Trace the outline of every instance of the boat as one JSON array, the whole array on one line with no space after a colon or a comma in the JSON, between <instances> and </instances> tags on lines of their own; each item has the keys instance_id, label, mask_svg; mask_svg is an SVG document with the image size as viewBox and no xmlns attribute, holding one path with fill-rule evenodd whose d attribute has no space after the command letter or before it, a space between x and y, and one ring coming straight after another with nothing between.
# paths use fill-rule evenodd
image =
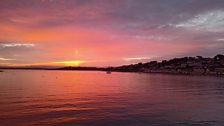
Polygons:
<instances>
[{"instance_id":1,"label":"boat","mask_svg":"<svg viewBox=\"0 0 224 126\"><path fill-rule=\"evenodd\" d=\"M111 74L111 71L108 71L105 73L110 74Z\"/></svg>"}]
</instances>

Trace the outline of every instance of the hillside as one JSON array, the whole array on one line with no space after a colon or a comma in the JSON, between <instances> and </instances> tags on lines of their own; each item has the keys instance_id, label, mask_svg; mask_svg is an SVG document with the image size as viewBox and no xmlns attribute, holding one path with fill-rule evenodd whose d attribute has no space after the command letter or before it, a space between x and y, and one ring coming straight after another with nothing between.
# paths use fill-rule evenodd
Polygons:
<instances>
[{"instance_id":1,"label":"hillside","mask_svg":"<svg viewBox=\"0 0 224 126\"><path fill-rule=\"evenodd\" d=\"M193 57L176 58L166 61L168 60L164 60L160 62L154 61L149 62L145 63L142 63L127 65L116 67L110 67L106 69L109 71L129 72L137 72L156 73L162 73L181 74L201 75L224 75L224 55L219 54L212 58L205 58L201 56Z\"/></svg>"}]
</instances>

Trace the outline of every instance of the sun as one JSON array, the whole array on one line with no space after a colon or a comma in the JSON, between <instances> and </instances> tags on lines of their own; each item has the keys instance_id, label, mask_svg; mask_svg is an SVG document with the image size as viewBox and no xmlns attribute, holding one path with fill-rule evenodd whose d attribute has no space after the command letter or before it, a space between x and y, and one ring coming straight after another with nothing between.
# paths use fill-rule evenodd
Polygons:
<instances>
[{"instance_id":1,"label":"sun","mask_svg":"<svg viewBox=\"0 0 224 126\"><path fill-rule=\"evenodd\" d=\"M75 60L73 61L66 61L54 62L56 64L62 64L66 66L79 66L83 63L85 62L80 60Z\"/></svg>"}]
</instances>

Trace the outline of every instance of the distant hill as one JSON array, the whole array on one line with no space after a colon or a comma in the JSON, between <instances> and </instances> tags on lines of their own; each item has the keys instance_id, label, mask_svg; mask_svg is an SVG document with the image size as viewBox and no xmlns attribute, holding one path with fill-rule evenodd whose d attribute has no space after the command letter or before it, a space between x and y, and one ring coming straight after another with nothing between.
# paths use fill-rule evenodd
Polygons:
<instances>
[{"instance_id":1,"label":"distant hill","mask_svg":"<svg viewBox=\"0 0 224 126\"><path fill-rule=\"evenodd\" d=\"M91 67L73 67L69 66L71 67L66 67L51 69L52 70L80 70L93 71L98 71L105 70L105 68Z\"/></svg>"},{"instance_id":2,"label":"distant hill","mask_svg":"<svg viewBox=\"0 0 224 126\"><path fill-rule=\"evenodd\" d=\"M207 58L201 56L191 57L175 58L168 60L164 60L160 62L156 61L151 61L146 63L142 63L127 65L125 65L117 67L109 67L105 68L93 67L71 67L73 66L67 67L55 67L39 66L15 67L0 67L0 69L11 69L38 70L75 70L96 71L106 71L127 72L134 72L155 73L162 73L177 74L198 75L215 75L224 76L224 55L219 54L212 58L205 57Z\"/></svg>"},{"instance_id":3,"label":"distant hill","mask_svg":"<svg viewBox=\"0 0 224 126\"><path fill-rule=\"evenodd\" d=\"M96 71L105 70L105 68L89 67L71 67L73 66L65 67L61 67L45 66L27 66L25 67L0 67L0 69L7 69L22 70L83 70Z\"/></svg>"},{"instance_id":4,"label":"distant hill","mask_svg":"<svg viewBox=\"0 0 224 126\"><path fill-rule=\"evenodd\" d=\"M190 57L176 58L169 60L164 60L160 62L154 61L149 62L145 63L141 63L128 65L125 65L117 67L110 67L106 68L107 71L111 71L128 72L137 72L156 73L162 73L181 74L200 75L224 75L224 55L219 54L212 58L205 58L201 56L194 57Z\"/></svg>"}]
</instances>

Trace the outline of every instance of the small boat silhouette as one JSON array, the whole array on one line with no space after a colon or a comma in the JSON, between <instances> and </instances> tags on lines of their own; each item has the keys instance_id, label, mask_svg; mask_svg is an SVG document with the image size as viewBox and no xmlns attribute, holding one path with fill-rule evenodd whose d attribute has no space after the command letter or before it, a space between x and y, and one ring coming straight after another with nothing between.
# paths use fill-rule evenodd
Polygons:
<instances>
[{"instance_id":1,"label":"small boat silhouette","mask_svg":"<svg viewBox=\"0 0 224 126\"><path fill-rule=\"evenodd\" d=\"M105 73L110 74L111 74L111 71L108 71Z\"/></svg>"}]
</instances>

